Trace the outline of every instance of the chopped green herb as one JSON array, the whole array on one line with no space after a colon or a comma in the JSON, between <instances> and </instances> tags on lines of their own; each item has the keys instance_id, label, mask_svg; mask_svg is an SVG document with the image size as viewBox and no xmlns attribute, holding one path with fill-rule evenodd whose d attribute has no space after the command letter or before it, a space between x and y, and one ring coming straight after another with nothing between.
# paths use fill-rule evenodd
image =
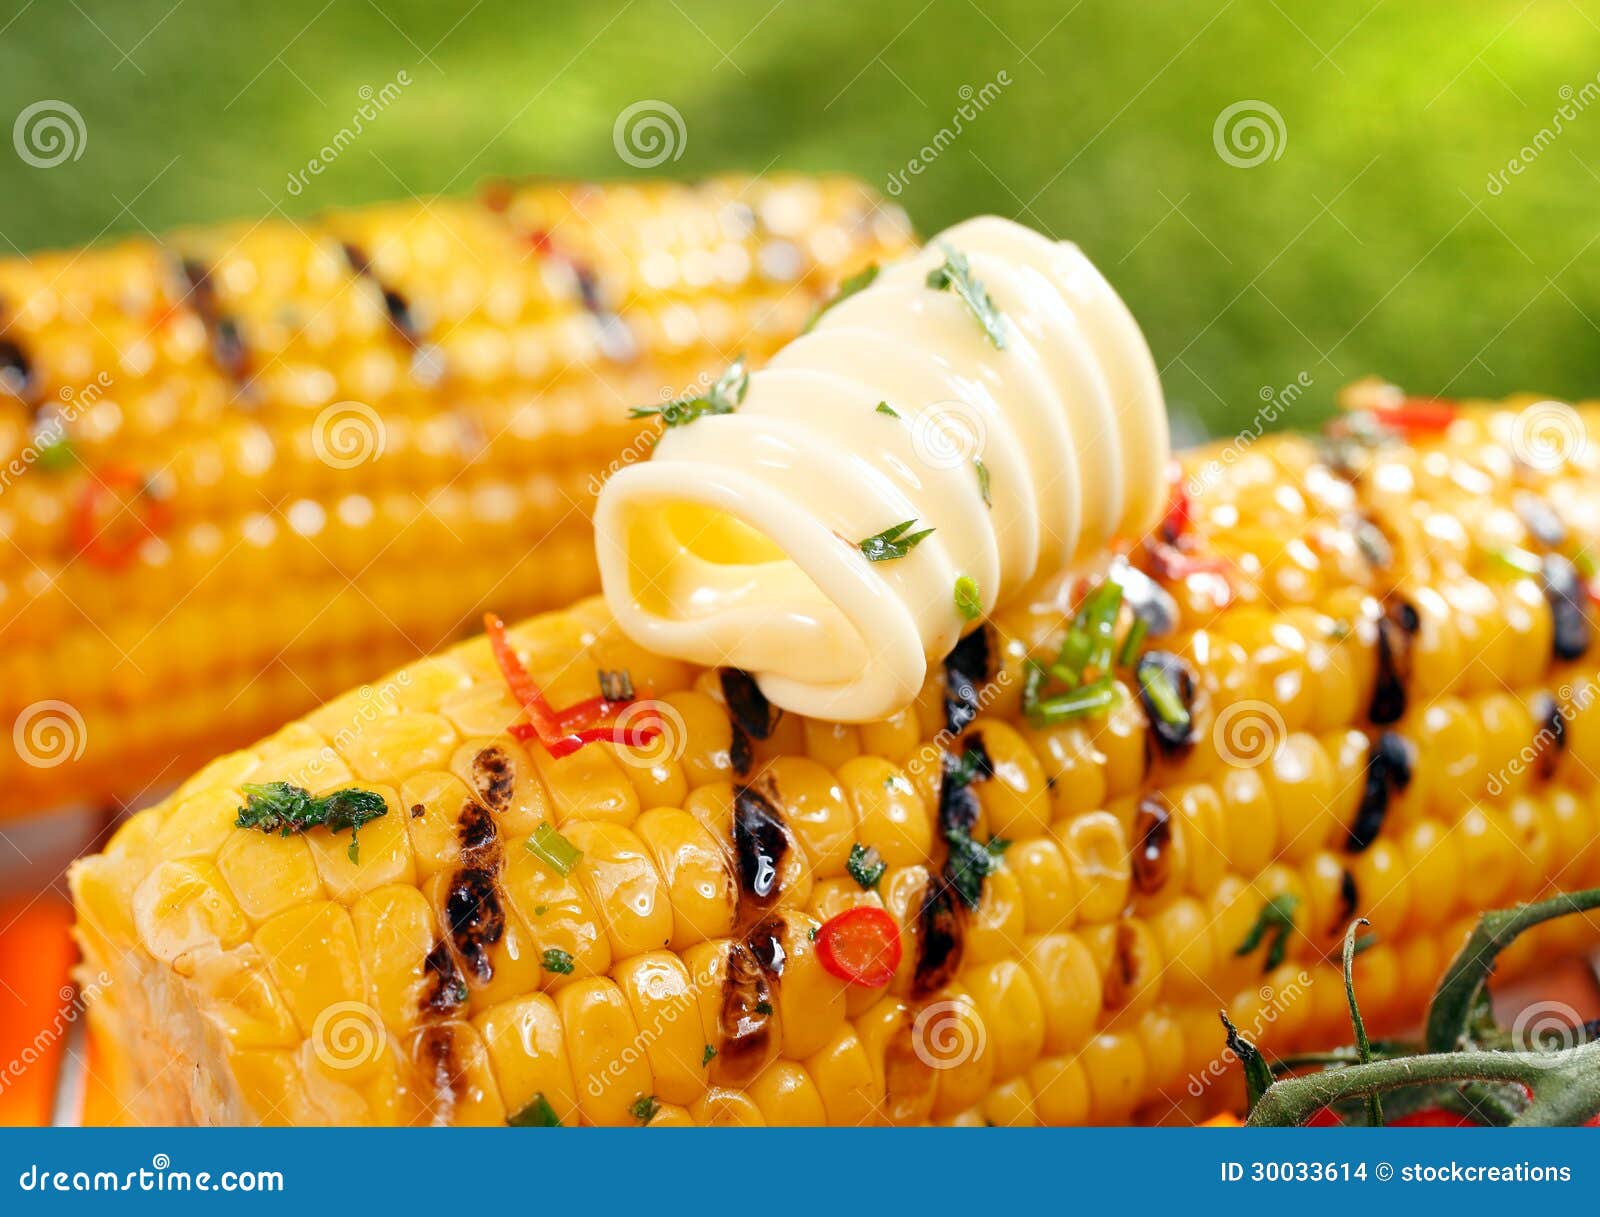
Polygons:
<instances>
[{"instance_id":1,"label":"chopped green herb","mask_svg":"<svg viewBox=\"0 0 1600 1217\"><path fill-rule=\"evenodd\" d=\"M1118 657L1118 662L1125 667L1133 665L1138 658L1140 650L1148 632L1148 623L1144 618L1135 616L1124 638Z\"/></svg>"},{"instance_id":2,"label":"chopped green herb","mask_svg":"<svg viewBox=\"0 0 1600 1217\"><path fill-rule=\"evenodd\" d=\"M544 970L553 974L570 975L575 971L575 961L571 954L558 948L549 948L544 951L542 959Z\"/></svg>"},{"instance_id":3,"label":"chopped green herb","mask_svg":"<svg viewBox=\"0 0 1600 1217\"><path fill-rule=\"evenodd\" d=\"M885 401L880 401L876 407L875 412L886 415L892 418L899 419L902 417Z\"/></svg>"},{"instance_id":4,"label":"chopped green herb","mask_svg":"<svg viewBox=\"0 0 1600 1217\"><path fill-rule=\"evenodd\" d=\"M1270 933L1271 939L1264 962L1263 971L1268 973L1282 963L1286 953L1290 934L1295 930L1294 915L1301 899L1293 893L1280 893L1265 902L1253 926L1235 950L1234 955L1241 957L1252 954Z\"/></svg>"},{"instance_id":5,"label":"chopped green herb","mask_svg":"<svg viewBox=\"0 0 1600 1217\"><path fill-rule=\"evenodd\" d=\"M1086 595L1063 642L1057 661L1050 673L1069 685L1076 684L1091 664L1103 675L1109 670L1116 622L1122 603L1122 587L1115 580L1106 579Z\"/></svg>"},{"instance_id":6,"label":"chopped green herb","mask_svg":"<svg viewBox=\"0 0 1600 1217\"><path fill-rule=\"evenodd\" d=\"M808 321L803 332L809 332L821 317L831 308L870 285L876 278L880 269L876 263L870 263L858 272L842 281L836 294L831 300L819 307Z\"/></svg>"},{"instance_id":7,"label":"chopped green herb","mask_svg":"<svg viewBox=\"0 0 1600 1217\"><path fill-rule=\"evenodd\" d=\"M926 286L936 290L953 290L964 302L980 324L993 347L1004 350L1006 343L1004 321L983 284L972 275L966 255L942 242L940 248L945 256L944 264L927 275Z\"/></svg>"},{"instance_id":8,"label":"chopped green herb","mask_svg":"<svg viewBox=\"0 0 1600 1217\"><path fill-rule=\"evenodd\" d=\"M974 457L973 464L977 475L980 492L984 504L988 507L992 507L990 472L981 458Z\"/></svg>"},{"instance_id":9,"label":"chopped green herb","mask_svg":"<svg viewBox=\"0 0 1600 1217\"><path fill-rule=\"evenodd\" d=\"M36 462L40 469L46 472L61 472L74 466L77 461L76 453L70 441L63 435L55 435L38 444Z\"/></svg>"},{"instance_id":10,"label":"chopped green herb","mask_svg":"<svg viewBox=\"0 0 1600 1217\"><path fill-rule=\"evenodd\" d=\"M631 1115L643 1125L648 1125L660 1109L660 1105L654 1095L644 1095L636 1099L629 1109Z\"/></svg>"},{"instance_id":11,"label":"chopped green herb","mask_svg":"<svg viewBox=\"0 0 1600 1217\"><path fill-rule=\"evenodd\" d=\"M1600 563L1588 548L1580 549L1573 557L1572 561L1574 566L1584 578L1593 578L1600 573Z\"/></svg>"},{"instance_id":12,"label":"chopped green herb","mask_svg":"<svg viewBox=\"0 0 1600 1217\"><path fill-rule=\"evenodd\" d=\"M707 392L701 395L676 399L662 406L634 407L630 412L630 417L635 419L658 416L667 427L686 425L703 416L731 414L742 402L748 389L749 373L742 357L735 360Z\"/></svg>"},{"instance_id":13,"label":"chopped green herb","mask_svg":"<svg viewBox=\"0 0 1600 1217\"><path fill-rule=\"evenodd\" d=\"M562 877L566 877L583 854L547 822L541 822L527 842L527 849Z\"/></svg>"},{"instance_id":14,"label":"chopped green herb","mask_svg":"<svg viewBox=\"0 0 1600 1217\"><path fill-rule=\"evenodd\" d=\"M537 1092L528 1104L507 1119L508 1125L514 1127L561 1127L559 1118L543 1092Z\"/></svg>"},{"instance_id":15,"label":"chopped green herb","mask_svg":"<svg viewBox=\"0 0 1600 1217\"><path fill-rule=\"evenodd\" d=\"M1342 641L1351 636L1354 631L1353 625L1347 618L1337 618L1328 626L1328 636L1333 641Z\"/></svg>"},{"instance_id":16,"label":"chopped green herb","mask_svg":"<svg viewBox=\"0 0 1600 1217\"><path fill-rule=\"evenodd\" d=\"M1162 722L1169 726L1184 732L1188 730L1192 721L1190 710L1186 706L1170 673L1155 663L1140 664L1138 672L1139 683L1148 703Z\"/></svg>"},{"instance_id":17,"label":"chopped green herb","mask_svg":"<svg viewBox=\"0 0 1600 1217\"><path fill-rule=\"evenodd\" d=\"M964 620L971 621L978 619L983 611L979 587L971 577L963 575L956 580L953 595L954 605Z\"/></svg>"},{"instance_id":18,"label":"chopped green herb","mask_svg":"<svg viewBox=\"0 0 1600 1217\"><path fill-rule=\"evenodd\" d=\"M1033 727L1046 727L1089 716L1110 708L1117 699L1116 685L1107 676L1075 689L1049 696L1043 695L1042 688L1046 674L1042 667L1032 664L1025 678L1023 704L1025 713Z\"/></svg>"},{"instance_id":19,"label":"chopped green herb","mask_svg":"<svg viewBox=\"0 0 1600 1217\"><path fill-rule=\"evenodd\" d=\"M712 1059L717 1056L717 1048L707 1043L704 1047L702 1062L702 1067L708 1066Z\"/></svg>"},{"instance_id":20,"label":"chopped green herb","mask_svg":"<svg viewBox=\"0 0 1600 1217\"><path fill-rule=\"evenodd\" d=\"M887 864L882 860L876 848L854 843L851 848L847 861L847 871L863 890L875 889L887 868Z\"/></svg>"},{"instance_id":21,"label":"chopped green herb","mask_svg":"<svg viewBox=\"0 0 1600 1217\"><path fill-rule=\"evenodd\" d=\"M757 1014L765 1016L771 1016L774 1011L772 1005L766 1001L758 1001L754 1008Z\"/></svg>"},{"instance_id":22,"label":"chopped green herb","mask_svg":"<svg viewBox=\"0 0 1600 1217\"><path fill-rule=\"evenodd\" d=\"M262 784L245 783L240 788L246 796L246 805L238 809L235 826L269 833L276 832L285 837L306 832L313 827L322 826L335 833L348 830L352 836L347 855L353 864L359 861L358 832L362 826L386 814L388 809L382 796L374 792L351 788L314 798L303 788L281 781Z\"/></svg>"},{"instance_id":23,"label":"chopped green herb","mask_svg":"<svg viewBox=\"0 0 1600 1217\"><path fill-rule=\"evenodd\" d=\"M880 562L904 557L918 544L935 530L930 528L907 535L907 531L917 522L912 518L858 542L858 547L869 561Z\"/></svg>"},{"instance_id":24,"label":"chopped green herb","mask_svg":"<svg viewBox=\"0 0 1600 1217\"><path fill-rule=\"evenodd\" d=\"M990 776L989 759L983 750L975 746L969 746L949 769L945 780L955 786L966 786Z\"/></svg>"},{"instance_id":25,"label":"chopped green herb","mask_svg":"<svg viewBox=\"0 0 1600 1217\"><path fill-rule=\"evenodd\" d=\"M1010 839L996 836L991 838L987 843L985 847L992 856L1001 856L1013 845Z\"/></svg>"},{"instance_id":26,"label":"chopped green herb","mask_svg":"<svg viewBox=\"0 0 1600 1217\"><path fill-rule=\"evenodd\" d=\"M976 841L963 829L949 829L944 834L949 847L949 856L945 872L957 895L969 910L976 910L981 903L984 879L1000 865L999 851L991 851L989 847Z\"/></svg>"},{"instance_id":27,"label":"chopped green herb","mask_svg":"<svg viewBox=\"0 0 1600 1217\"><path fill-rule=\"evenodd\" d=\"M819 928L818 926L811 926L808 930L808 941L814 942L818 934Z\"/></svg>"},{"instance_id":28,"label":"chopped green herb","mask_svg":"<svg viewBox=\"0 0 1600 1217\"><path fill-rule=\"evenodd\" d=\"M542 904L537 904L534 909L534 913L536 917L543 917L548 911L548 905Z\"/></svg>"}]
</instances>

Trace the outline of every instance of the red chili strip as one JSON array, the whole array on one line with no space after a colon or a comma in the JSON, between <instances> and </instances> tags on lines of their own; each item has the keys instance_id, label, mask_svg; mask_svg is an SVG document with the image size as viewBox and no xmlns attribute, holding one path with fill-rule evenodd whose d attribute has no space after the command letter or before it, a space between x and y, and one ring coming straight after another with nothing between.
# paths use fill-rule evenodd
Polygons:
<instances>
[{"instance_id":1,"label":"red chili strip","mask_svg":"<svg viewBox=\"0 0 1600 1217\"><path fill-rule=\"evenodd\" d=\"M1160 527L1160 536L1168 542L1173 542L1186 533L1192 522L1192 505L1184 484L1182 466L1175 460L1168 465L1168 477L1170 488L1169 507Z\"/></svg>"},{"instance_id":2,"label":"red chili strip","mask_svg":"<svg viewBox=\"0 0 1600 1217\"><path fill-rule=\"evenodd\" d=\"M602 721L636 702L616 702L600 697L590 698L558 711L552 708L517 656L508 639L503 621L491 612L484 620L491 650L511 692L530 720L526 723L514 723L508 732L519 741L537 740L554 759L566 756L593 742L610 742L638 748L661 736L663 728L658 712L647 705L633 722L623 725Z\"/></svg>"}]
</instances>

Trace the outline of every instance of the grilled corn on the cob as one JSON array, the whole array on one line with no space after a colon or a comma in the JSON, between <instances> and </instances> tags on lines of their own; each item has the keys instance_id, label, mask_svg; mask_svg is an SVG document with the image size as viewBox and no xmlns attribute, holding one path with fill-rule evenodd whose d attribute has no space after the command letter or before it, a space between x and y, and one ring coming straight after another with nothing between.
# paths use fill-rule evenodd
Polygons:
<instances>
[{"instance_id":1,"label":"grilled corn on the cob","mask_svg":"<svg viewBox=\"0 0 1600 1217\"><path fill-rule=\"evenodd\" d=\"M851 180L780 177L699 184L494 186L474 201L436 200L370 208L303 223L271 221L0 262L0 721L15 746L0 749L0 817L69 801L136 797L352 685L455 639L488 601L515 614L567 604L596 586L588 516L597 480L643 433L627 407L672 397L704 372L741 354L758 361L797 332L838 278L907 245L904 217Z\"/></svg>"},{"instance_id":2,"label":"grilled corn on the cob","mask_svg":"<svg viewBox=\"0 0 1600 1217\"><path fill-rule=\"evenodd\" d=\"M1600 882L1600 725L1586 580L1600 535L1599 451L1530 440L1529 405L1451 410L1399 444L1354 426L1332 442L1273 436L1187 455L1169 516L1111 575L1123 590L1109 704L1073 698L1052 658L1079 636L1104 584L1066 576L968 636L914 705L882 721L844 726L774 714L738 671L697 669L649 655L624 639L597 599L522 623L510 637L552 704L627 693L657 698L644 731L556 757L531 730L486 641L472 640L348 697L201 771L163 805L137 815L72 877L87 968L109 974L92 1011L131 1118L159 1121L551 1123L1074 1123L1193 1117L1228 1093L1217 1008L1271 1051L1344 1041L1349 1031L1335 947L1353 916L1369 916L1378 939L1354 964L1368 1027L1410 1023L1476 909ZM236 825L251 782L380 795L386 813L361 825L356 862L348 833L269 834ZM1524 949L1570 945L1589 926L1556 922ZM1600 409L1547 408L1562 427L1600 423ZM1428 416L1412 406L1372 412L1386 427Z\"/></svg>"}]
</instances>

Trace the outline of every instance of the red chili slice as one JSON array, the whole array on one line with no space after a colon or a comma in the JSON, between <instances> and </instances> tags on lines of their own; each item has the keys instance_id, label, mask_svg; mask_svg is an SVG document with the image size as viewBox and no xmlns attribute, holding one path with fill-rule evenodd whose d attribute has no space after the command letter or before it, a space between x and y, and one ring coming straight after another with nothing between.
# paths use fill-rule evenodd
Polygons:
<instances>
[{"instance_id":1,"label":"red chili slice","mask_svg":"<svg viewBox=\"0 0 1600 1217\"><path fill-rule=\"evenodd\" d=\"M1374 407L1372 414L1381 424L1410 434L1436 432L1447 429L1459 414L1455 403L1443 399L1407 397L1395 405Z\"/></svg>"},{"instance_id":2,"label":"red chili slice","mask_svg":"<svg viewBox=\"0 0 1600 1217\"><path fill-rule=\"evenodd\" d=\"M90 473L74 506L71 522L71 532L77 552L94 564L113 570L125 568L133 559L144 540L158 536L166 529L171 516L167 504L152 492L148 478L131 467L114 465ZM133 500L134 523L130 526L121 521L118 500Z\"/></svg>"},{"instance_id":3,"label":"red chili slice","mask_svg":"<svg viewBox=\"0 0 1600 1217\"><path fill-rule=\"evenodd\" d=\"M845 982L867 988L879 988L887 985L892 979L902 958L902 944L898 926L890 915L880 908L866 905L852 908L831 918L819 928L815 940L819 961L828 973Z\"/></svg>"}]
</instances>

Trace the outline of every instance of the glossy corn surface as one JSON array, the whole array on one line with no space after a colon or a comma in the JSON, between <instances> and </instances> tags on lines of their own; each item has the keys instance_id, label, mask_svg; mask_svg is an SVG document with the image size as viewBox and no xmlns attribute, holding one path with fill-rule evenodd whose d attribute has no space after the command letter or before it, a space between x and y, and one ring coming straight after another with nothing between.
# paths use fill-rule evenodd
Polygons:
<instances>
[{"instance_id":1,"label":"glossy corn surface","mask_svg":"<svg viewBox=\"0 0 1600 1217\"><path fill-rule=\"evenodd\" d=\"M0 260L0 726L0 817L70 802L148 801L192 769L351 686L466 635L487 603L517 614L566 605L597 586L587 515L601 477L647 452L646 426L628 411L698 390L740 353L756 362L795 335L841 277L908 246L903 216L848 179L778 177L699 183L497 185L471 200L440 199L381 206L299 222L274 219L89 249Z\"/></svg>"},{"instance_id":2,"label":"glossy corn surface","mask_svg":"<svg viewBox=\"0 0 1600 1217\"><path fill-rule=\"evenodd\" d=\"M623 669L661 705L666 734L646 748L597 743L560 760L507 734L519 711L481 638L404 669L203 770L163 805L137 815L72 877L87 968L109 974L92 1008L98 1034L117 1060L127 1117L146 1121L639 1124L1196 1122L1235 1097L1217 1009L1271 1053L1349 1040L1337 946L1352 918L1366 916L1376 937L1354 966L1366 1021L1375 1032L1415 1025L1434 981L1479 910L1600 882L1600 710L1595 703L1592 605L1557 594L1600 539L1599 451L1525 446L1526 406L1471 408L1414 441L1269 437L1187 456L1182 509L1133 553L1117 577L1153 621L1106 710L1040 727L1023 710L1027 656L1054 655L1093 571L1061 576L967 641L915 705L880 723L844 726L765 714L734 674L655 659L620 637L599 600L524 622L510 637L556 706L594 696L597 671ZM286 838L235 827L244 782L379 792L389 811L361 829L359 863L326 829ZM864 903L888 910L904 951L887 986L847 984L823 966L814 931ZM994 859L971 909L948 885L958 836ZM1504 965L1587 942L1590 926L1569 920L1531 935ZM1178 677L1188 728L1144 690L1149 663ZM552 828L582 855L565 872L528 844ZM852 861L854 846L871 847L886 869L869 885ZM1589 428L1600 411L1554 415Z\"/></svg>"}]
</instances>

